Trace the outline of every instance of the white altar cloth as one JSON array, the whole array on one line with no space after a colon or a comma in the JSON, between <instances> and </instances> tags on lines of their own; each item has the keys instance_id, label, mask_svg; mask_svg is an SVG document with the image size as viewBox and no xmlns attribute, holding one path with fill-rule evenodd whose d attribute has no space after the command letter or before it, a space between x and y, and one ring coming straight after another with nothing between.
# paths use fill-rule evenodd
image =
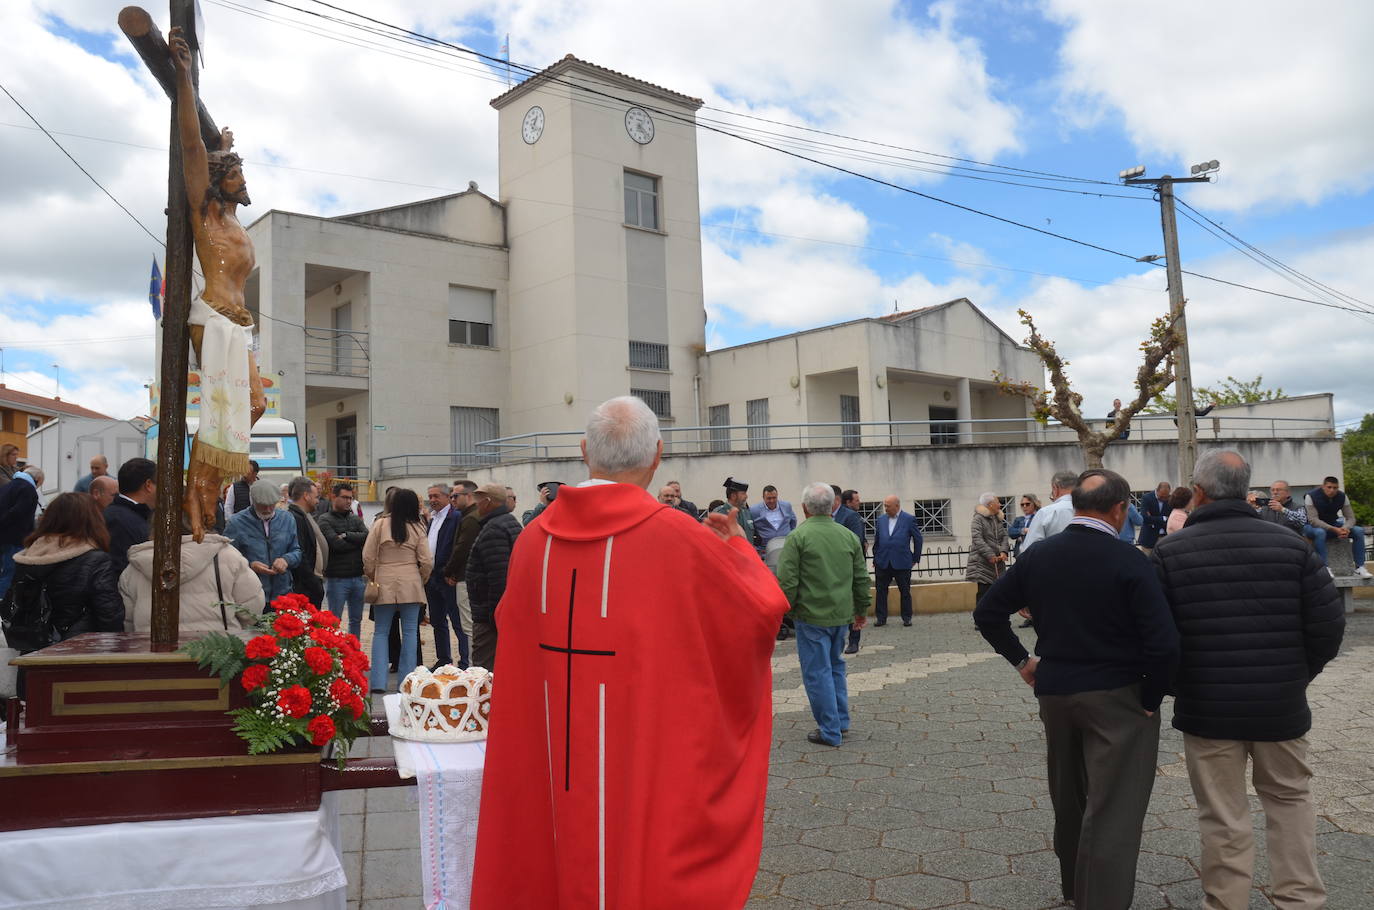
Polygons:
<instances>
[{"instance_id":1,"label":"white altar cloth","mask_svg":"<svg viewBox=\"0 0 1374 910\"><path fill-rule=\"evenodd\" d=\"M326 794L319 811L79 826L0 832L0 910L76 908L100 908L104 910L223 910L245 908L276 908L280 910L343 910L346 904L346 881L338 850L338 810L333 794Z\"/></svg>"},{"instance_id":2,"label":"white altar cloth","mask_svg":"<svg viewBox=\"0 0 1374 910\"><path fill-rule=\"evenodd\" d=\"M411 741L392 736L398 773L401 778L416 778L418 791L421 870L424 902L427 910L466 910L469 906L486 742L438 743ZM400 713L400 694L390 694L383 699L389 724L395 727Z\"/></svg>"}]
</instances>

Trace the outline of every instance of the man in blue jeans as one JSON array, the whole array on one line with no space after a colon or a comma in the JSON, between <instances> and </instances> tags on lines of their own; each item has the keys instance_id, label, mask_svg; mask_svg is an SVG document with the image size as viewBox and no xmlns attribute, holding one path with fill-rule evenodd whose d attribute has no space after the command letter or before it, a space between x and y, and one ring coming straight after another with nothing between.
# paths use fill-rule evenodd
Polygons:
<instances>
[{"instance_id":1,"label":"man in blue jeans","mask_svg":"<svg viewBox=\"0 0 1374 910\"><path fill-rule=\"evenodd\" d=\"M362 551L368 535L368 528L354 512L354 487L347 483L338 483L334 485L331 510L318 518L317 523L328 545L329 555L325 570L325 590L329 610L342 619L347 618L347 630L356 636L360 636L366 585L363 569Z\"/></svg>"},{"instance_id":2,"label":"man in blue jeans","mask_svg":"<svg viewBox=\"0 0 1374 910\"><path fill-rule=\"evenodd\" d=\"M1303 534L1312 540L1316 552L1323 564L1327 564L1327 542L1329 538L1350 539L1356 575L1368 579L1372 575L1364 566L1366 555L1364 529L1355 523L1354 513L1346 494L1340 490L1338 478L1327 475L1321 486L1309 492L1304 501L1308 522Z\"/></svg>"},{"instance_id":3,"label":"man in blue jeans","mask_svg":"<svg viewBox=\"0 0 1374 910\"><path fill-rule=\"evenodd\" d=\"M778 580L794 616L798 654L805 688L818 728L806 737L812 743L839 747L850 724L845 663L843 652L850 624L862 629L871 600L864 553L857 537L832 518L836 497L829 483L812 483L803 491L802 502L806 520L786 538L778 568Z\"/></svg>"}]
</instances>

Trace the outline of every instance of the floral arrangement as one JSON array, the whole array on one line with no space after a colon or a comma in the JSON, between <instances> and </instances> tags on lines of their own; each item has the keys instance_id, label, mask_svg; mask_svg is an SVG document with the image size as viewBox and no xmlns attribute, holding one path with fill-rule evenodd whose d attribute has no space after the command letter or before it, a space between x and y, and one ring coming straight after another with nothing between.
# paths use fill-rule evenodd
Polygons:
<instances>
[{"instance_id":1,"label":"floral arrangement","mask_svg":"<svg viewBox=\"0 0 1374 910\"><path fill-rule=\"evenodd\" d=\"M333 743L341 766L354 739L368 730L370 702L367 696L369 661L355 635L339 632L339 617L315 606L304 595L286 594L272 601L273 613L264 613L254 624L260 634L249 639L217 632L188 643L183 649L202 667L220 676L225 686L236 682L246 691L251 706L227 712L235 719L234 732L247 742L250 754L260 754L303 743L321 747Z\"/></svg>"}]
</instances>

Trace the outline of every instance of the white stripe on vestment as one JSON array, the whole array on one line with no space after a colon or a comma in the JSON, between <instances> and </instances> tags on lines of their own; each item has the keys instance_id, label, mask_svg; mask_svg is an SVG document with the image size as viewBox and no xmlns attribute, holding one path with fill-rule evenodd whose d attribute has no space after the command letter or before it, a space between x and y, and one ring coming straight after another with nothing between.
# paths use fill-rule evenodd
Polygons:
<instances>
[{"instance_id":1,"label":"white stripe on vestment","mask_svg":"<svg viewBox=\"0 0 1374 910\"><path fill-rule=\"evenodd\" d=\"M599 752L598 785L599 800L598 807L598 861L599 883L599 910L605 910L606 902L605 845L605 738L606 716L605 705L606 687L603 682L599 687ZM609 562L609 542L608 544L608 564Z\"/></svg>"},{"instance_id":2,"label":"white stripe on vestment","mask_svg":"<svg viewBox=\"0 0 1374 910\"><path fill-rule=\"evenodd\" d=\"M614 536L612 535L607 537L605 548L605 554L601 595L601 616L603 619L607 617L607 608L609 584L609 573L611 561L612 547Z\"/></svg>"},{"instance_id":3,"label":"white stripe on vestment","mask_svg":"<svg viewBox=\"0 0 1374 910\"><path fill-rule=\"evenodd\" d=\"M548 681L544 680L546 735L546 753L548 761L550 792L550 807L551 813L556 815L554 782L552 766L552 751L549 702ZM553 827L554 839L557 840L556 825L556 819Z\"/></svg>"},{"instance_id":4,"label":"white stripe on vestment","mask_svg":"<svg viewBox=\"0 0 1374 910\"><path fill-rule=\"evenodd\" d=\"M551 535L546 538L546 544L542 568L541 585L541 613L547 614L547 583L549 558L553 537Z\"/></svg>"}]
</instances>

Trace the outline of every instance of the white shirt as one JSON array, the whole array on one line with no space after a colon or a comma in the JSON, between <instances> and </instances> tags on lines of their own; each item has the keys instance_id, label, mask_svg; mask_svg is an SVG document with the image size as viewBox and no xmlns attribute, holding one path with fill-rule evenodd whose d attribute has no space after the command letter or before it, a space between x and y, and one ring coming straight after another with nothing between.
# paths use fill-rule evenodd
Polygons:
<instances>
[{"instance_id":1,"label":"white shirt","mask_svg":"<svg viewBox=\"0 0 1374 910\"><path fill-rule=\"evenodd\" d=\"M887 516L887 526L889 537L890 539L895 533L895 526L897 522L897 516Z\"/></svg>"},{"instance_id":2,"label":"white shirt","mask_svg":"<svg viewBox=\"0 0 1374 910\"><path fill-rule=\"evenodd\" d=\"M1074 518L1071 493L1065 493L1037 512L1035 514L1028 531L1024 534L1021 549L1022 554L1029 549L1035 542L1063 531Z\"/></svg>"},{"instance_id":3,"label":"white shirt","mask_svg":"<svg viewBox=\"0 0 1374 910\"><path fill-rule=\"evenodd\" d=\"M427 537L431 554L436 553L437 541L441 527L450 510L451 506L447 505L432 516L428 531Z\"/></svg>"},{"instance_id":4,"label":"white shirt","mask_svg":"<svg viewBox=\"0 0 1374 910\"><path fill-rule=\"evenodd\" d=\"M780 529L785 521L785 517L780 507L770 510L765 507L762 513L762 517L770 523L774 529Z\"/></svg>"}]
</instances>

